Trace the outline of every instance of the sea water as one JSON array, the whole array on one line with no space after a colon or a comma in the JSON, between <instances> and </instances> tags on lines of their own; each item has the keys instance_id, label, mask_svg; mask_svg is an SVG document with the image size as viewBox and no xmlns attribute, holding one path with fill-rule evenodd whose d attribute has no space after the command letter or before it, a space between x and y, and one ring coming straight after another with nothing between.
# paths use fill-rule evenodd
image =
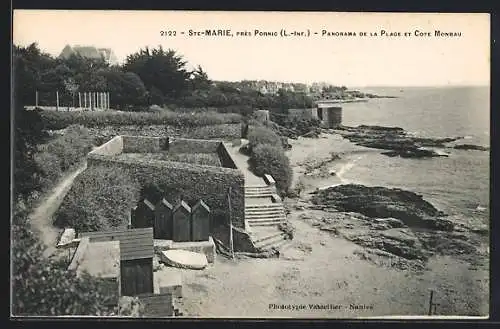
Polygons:
<instances>
[{"instance_id":1,"label":"sea water","mask_svg":"<svg viewBox=\"0 0 500 329\"><path fill-rule=\"evenodd\" d=\"M424 159L406 159L381 155L380 152L366 152L351 154L348 161L336 173L343 183L357 183L372 186L396 187L419 193L436 207L450 215L455 221L489 223L490 173L490 153L486 151L445 149L449 156ZM445 87L427 88L364 88L359 90L380 95L396 96L397 98L372 99L367 102L343 104L343 124L351 126L364 125L398 126L415 135L425 137L450 137L461 136L466 138L459 143L490 146L490 110L489 87Z\"/></svg>"}]
</instances>

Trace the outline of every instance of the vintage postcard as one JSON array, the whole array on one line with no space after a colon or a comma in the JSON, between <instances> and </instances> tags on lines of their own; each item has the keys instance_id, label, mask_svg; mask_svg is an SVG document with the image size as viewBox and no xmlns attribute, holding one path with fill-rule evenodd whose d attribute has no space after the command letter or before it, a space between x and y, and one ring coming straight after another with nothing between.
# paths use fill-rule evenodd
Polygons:
<instances>
[{"instance_id":1,"label":"vintage postcard","mask_svg":"<svg viewBox=\"0 0 500 329\"><path fill-rule=\"evenodd\" d=\"M13 16L13 183L11 316L70 316L175 318L488 318L490 306L489 258L490 214L490 18L489 14L290 12L15 10Z\"/></svg>"}]
</instances>

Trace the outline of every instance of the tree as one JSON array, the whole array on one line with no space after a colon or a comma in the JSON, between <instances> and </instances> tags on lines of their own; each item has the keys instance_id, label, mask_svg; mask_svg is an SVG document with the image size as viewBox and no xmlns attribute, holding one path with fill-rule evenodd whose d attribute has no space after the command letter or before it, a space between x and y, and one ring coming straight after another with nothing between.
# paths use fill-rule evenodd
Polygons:
<instances>
[{"instance_id":1,"label":"tree","mask_svg":"<svg viewBox=\"0 0 500 329\"><path fill-rule=\"evenodd\" d=\"M148 47L128 56L124 65L124 70L137 74L144 83L147 89L152 93L152 88L156 88L166 98L174 99L185 95L188 90L189 84L189 80L191 73L186 70L186 62L173 49L165 50L161 47L150 50Z\"/></svg>"},{"instance_id":2,"label":"tree","mask_svg":"<svg viewBox=\"0 0 500 329\"><path fill-rule=\"evenodd\" d=\"M140 107L145 106L149 104L149 94L143 82L139 76L132 72L124 72L118 68L113 68L109 70L101 72L106 81L106 88L113 96L113 102L116 107L124 110L128 108L128 106L136 106L136 109L140 109Z\"/></svg>"},{"instance_id":3,"label":"tree","mask_svg":"<svg viewBox=\"0 0 500 329\"><path fill-rule=\"evenodd\" d=\"M26 47L13 46L14 95L14 101L22 106L35 104L35 91L44 87L42 82L44 72L48 71L56 67L56 62L50 55L42 53L37 44L33 43Z\"/></svg>"},{"instance_id":4,"label":"tree","mask_svg":"<svg viewBox=\"0 0 500 329\"><path fill-rule=\"evenodd\" d=\"M192 88L195 90L206 90L210 88L212 84L212 82L208 77L207 73L204 71L200 65L199 64L195 71L192 72L191 82L192 84Z\"/></svg>"},{"instance_id":5,"label":"tree","mask_svg":"<svg viewBox=\"0 0 500 329\"><path fill-rule=\"evenodd\" d=\"M22 199L26 201L33 192L39 190L41 186L40 180L41 172L36 162L34 157L36 150L36 145L42 141L45 136L43 129L43 125L41 115L35 110L31 111L25 110L19 103L16 108L22 108L15 111L14 124L15 128L14 139L14 197Z\"/></svg>"}]
</instances>

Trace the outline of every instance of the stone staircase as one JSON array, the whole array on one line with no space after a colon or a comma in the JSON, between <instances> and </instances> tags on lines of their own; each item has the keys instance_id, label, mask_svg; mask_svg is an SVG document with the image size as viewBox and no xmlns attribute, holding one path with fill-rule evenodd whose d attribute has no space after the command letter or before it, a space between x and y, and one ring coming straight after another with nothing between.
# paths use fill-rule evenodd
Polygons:
<instances>
[{"instance_id":1,"label":"stone staircase","mask_svg":"<svg viewBox=\"0 0 500 329\"><path fill-rule=\"evenodd\" d=\"M277 194L276 189L273 185L262 185L245 186L245 220L247 225L247 229L255 246L262 251L266 251L273 248L281 250L289 244L290 240L287 240L287 234L279 229L279 225L286 221L286 216L282 201Z\"/></svg>"}]
</instances>

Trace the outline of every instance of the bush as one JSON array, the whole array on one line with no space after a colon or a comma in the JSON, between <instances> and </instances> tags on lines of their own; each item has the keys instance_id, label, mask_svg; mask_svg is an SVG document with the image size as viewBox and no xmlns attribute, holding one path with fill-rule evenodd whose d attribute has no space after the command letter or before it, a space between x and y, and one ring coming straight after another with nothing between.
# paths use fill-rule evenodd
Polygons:
<instances>
[{"instance_id":1,"label":"bush","mask_svg":"<svg viewBox=\"0 0 500 329\"><path fill-rule=\"evenodd\" d=\"M127 226L131 208L138 201L140 193L140 186L138 182L123 172L118 171L112 167L96 166L87 169L77 178L68 194L65 198L56 216L55 224L60 227L72 227L79 231L92 231L105 230L114 227L125 227Z\"/></svg>"},{"instance_id":2,"label":"bush","mask_svg":"<svg viewBox=\"0 0 500 329\"><path fill-rule=\"evenodd\" d=\"M235 123L239 123L242 119L241 115L232 113L201 112L191 113L180 113L172 112L167 110L159 112L125 112L109 110L110 111L80 111L76 112L46 111L41 112L45 128L55 130L63 129L73 124L79 124L88 127L99 127L111 125L113 126L134 125L169 125L179 127L196 127L220 124Z\"/></svg>"},{"instance_id":3,"label":"bush","mask_svg":"<svg viewBox=\"0 0 500 329\"><path fill-rule=\"evenodd\" d=\"M194 128L189 130L182 134L182 137L189 138L201 139L222 138L240 138L241 132L241 128L240 124L217 124L219 125L214 125L199 127Z\"/></svg>"},{"instance_id":4,"label":"bush","mask_svg":"<svg viewBox=\"0 0 500 329\"><path fill-rule=\"evenodd\" d=\"M113 303L117 297L100 279L94 278L85 273L80 277L73 271L67 271L67 266L64 262L43 258L43 246L29 224L28 217L24 211L16 211L13 217L12 230L12 309L13 315L20 316L24 315L37 316L80 315L87 315L104 316L116 313Z\"/></svg>"},{"instance_id":5,"label":"bush","mask_svg":"<svg viewBox=\"0 0 500 329\"><path fill-rule=\"evenodd\" d=\"M289 160L281 147L269 145L261 144L252 149L252 153L250 158L250 162L252 169L256 175L262 176L269 173L275 180L278 191L282 196L287 193L292 181L293 173Z\"/></svg>"},{"instance_id":6,"label":"bush","mask_svg":"<svg viewBox=\"0 0 500 329\"><path fill-rule=\"evenodd\" d=\"M58 156L50 153L46 151L35 153L34 158L36 163L41 172L41 185L45 188L53 185L62 175L62 171L60 165L60 160Z\"/></svg>"},{"instance_id":7,"label":"bush","mask_svg":"<svg viewBox=\"0 0 500 329\"><path fill-rule=\"evenodd\" d=\"M272 130L263 126L251 125L249 127L248 136L249 144L251 149L255 148L256 146L265 144L267 145L278 146L282 145L281 138Z\"/></svg>"},{"instance_id":8,"label":"bush","mask_svg":"<svg viewBox=\"0 0 500 329\"><path fill-rule=\"evenodd\" d=\"M61 171L65 171L75 164L81 161L91 150L94 141L89 132L86 128L80 125L70 125L65 131L64 135L58 137L46 144L45 148L47 152L54 155L59 158L59 164Z\"/></svg>"},{"instance_id":9,"label":"bush","mask_svg":"<svg viewBox=\"0 0 500 329\"><path fill-rule=\"evenodd\" d=\"M299 135L303 135L319 128L320 126L320 121L314 118L298 118L294 117L290 119L286 119L283 124L283 126L287 128L292 129Z\"/></svg>"}]
</instances>

